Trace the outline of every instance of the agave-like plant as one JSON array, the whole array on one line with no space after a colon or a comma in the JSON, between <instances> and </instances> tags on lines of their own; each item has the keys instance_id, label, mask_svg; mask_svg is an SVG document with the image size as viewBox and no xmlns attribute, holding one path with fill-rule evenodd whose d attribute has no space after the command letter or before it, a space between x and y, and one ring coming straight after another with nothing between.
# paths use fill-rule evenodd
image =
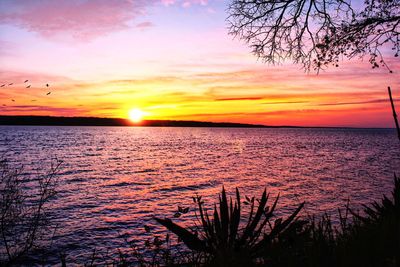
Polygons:
<instances>
[{"instance_id":1,"label":"agave-like plant","mask_svg":"<svg viewBox=\"0 0 400 267\"><path fill-rule=\"evenodd\" d=\"M369 205L364 205L364 212L367 216L362 216L356 213L351 210L350 211L356 219L360 220L364 224L376 223L389 216L398 217L396 218L400 219L400 177L398 177L394 173L394 188L392 192L392 200L385 195L384 194L383 198L380 203L376 201Z\"/></svg>"},{"instance_id":2,"label":"agave-like plant","mask_svg":"<svg viewBox=\"0 0 400 267\"><path fill-rule=\"evenodd\" d=\"M250 199L246 197L246 203L250 205L250 209L247 220L241 220L241 202L239 190L236 187L236 199L234 204L231 197L229 204L224 187L219 199L219 210L215 204L213 214L209 215L203 206L204 203L199 196L193 199L198 204L200 226L199 229L199 235L175 223L168 219L155 218L156 221L178 236L189 249L204 254L206 258L210 259L211 265L218 266L239 266L252 265L258 261L268 258L268 249L272 247L275 242L279 242L280 239L288 236L302 228L306 222L298 219L297 215L303 207L305 203L301 203L287 219L280 218L272 220L278 202L279 194L271 207L266 205L270 195L264 191L260 199L255 201L254 197ZM258 207L255 206L258 201Z\"/></svg>"}]
</instances>

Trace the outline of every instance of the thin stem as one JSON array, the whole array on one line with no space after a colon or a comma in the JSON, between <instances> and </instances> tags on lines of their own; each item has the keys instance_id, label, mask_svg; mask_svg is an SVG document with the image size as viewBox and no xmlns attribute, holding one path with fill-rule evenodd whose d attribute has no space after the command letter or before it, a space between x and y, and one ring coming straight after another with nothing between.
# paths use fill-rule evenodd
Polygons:
<instances>
[{"instance_id":1,"label":"thin stem","mask_svg":"<svg viewBox=\"0 0 400 267\"><path fill-rule=\"evenodd\" d=\"M396 127L399 140L400 140L400 129L395 108L391 92L391 88L389 86L388 88L388 92L390 100L393 113L393 115L395 122Z\"/></svg>"}]
</instances>

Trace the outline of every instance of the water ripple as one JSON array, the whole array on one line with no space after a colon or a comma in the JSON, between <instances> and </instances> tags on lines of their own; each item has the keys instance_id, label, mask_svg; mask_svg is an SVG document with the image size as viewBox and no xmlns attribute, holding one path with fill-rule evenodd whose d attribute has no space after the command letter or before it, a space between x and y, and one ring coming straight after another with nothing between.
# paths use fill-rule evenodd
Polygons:
<instances>
[{"instance_id":1,"label":"water ripple","mask_svg":"<svg viewBox=\"0 0 400 267\"><path fill-rule=\"evenodd\" d=\"M57 177L59 181L58 195L52 206L51 219L59 226L54 246L67 252L69 259L77 259L91 254L94 247L113 248L124 245L124 237L132 236L140 242L146 234L143 229L144 224L152 226L157 234L163 230L153 221L153 215L172 218L178 206L194 208L192 195L202 195L207 204L213 205L223 184L231 196L236 186L242 190L242 195L259 196L265 187L274 198L280 192L279 215L285 215L299 202L306 201L306 214L336 213L338 207L343 207L348 198L354 207L379 198L391 191L394 171L400 173L400 149L394 130L384 129L259 129L169 128L81 127L28 127L0 126L0 153L6 153L11 163L24 166L24 176L34 177L36 173L45 172L54 158L61 159L64 163ZM176 220L181 222L193 218L193 214L189 213Z\"/></svg>"}]
</instances>

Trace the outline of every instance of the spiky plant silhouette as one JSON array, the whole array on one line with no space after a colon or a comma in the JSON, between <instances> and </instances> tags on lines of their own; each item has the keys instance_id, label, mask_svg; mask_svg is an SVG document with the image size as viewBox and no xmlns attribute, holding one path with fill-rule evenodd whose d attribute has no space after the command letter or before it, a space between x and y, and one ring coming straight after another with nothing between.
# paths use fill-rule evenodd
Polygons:
<instances>
[{"instance_id":1,"label":"spiky plant silhouette","mask_svg":"<svg viewBox=\"0 0 400 267\"><path fill-rule=\"evenodd\" d=\"M394 188L392 192L392 199L390 199L384 194L383 198L380 203L376 201L369 205L364 205L364 213L367 215L362 216L353 212L351 213L361 222L365 224L378 223L384 218L391 217L398 219L400 219L400 177L398 177L394 173Z\"/></svg>"},{"instance_id":2,"label":"spiky plant silhouette","mask_svg":"<svg viewBox=\"0 0 400 267\"><path fill-rule=\"evenodd\" d=\"M271 207L267 205L270 196L265 189L259 201L248 197L246 202L250 207L246 218L241 217L242 210L239 190L236 187L236 199L233 204L232 197L229 202L224 187L219 199L219 208L215 204L213 214L210 216L203 206L204 203L199 196L194 199L198 206L200 226L198 228L198 233L192 231L177 224L168 219L155 218L156 221L178 236L189 249L203 254L207 262L215 266L239 266L252 265L257 262L264 261L267 257L269 248L275 243L287 238L294 233L301 231L306 222L296 217L303 207L305 203L301 203L290 216L285 219L281 218L273 219L279 196L277 196ZM257 201L258 207L255 206Z\"/></svg>"}]
</instances>

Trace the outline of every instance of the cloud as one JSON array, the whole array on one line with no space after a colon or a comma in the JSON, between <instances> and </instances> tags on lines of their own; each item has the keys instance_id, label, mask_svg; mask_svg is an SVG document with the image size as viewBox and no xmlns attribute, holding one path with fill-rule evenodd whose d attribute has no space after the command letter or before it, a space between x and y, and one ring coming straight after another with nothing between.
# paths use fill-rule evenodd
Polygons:
<instances>
[{"instance_id":1,"label":"cloud","mask_svg":"<svg viewBox=\"0 0 400 267\"><path fill-rule=\"evenodd\" d=\"M252 100L261 100L264 98L262 97L231 97L229 98L218 98L214 100L217 101L232 101L247 100L251 101Z\"/></svg>"},{"instance_id":2,"label":"cloud","mask_svg":"<svg viewBox=\"0 0 400 267\"><path fill-rule=\"evenodd\" d=\"M12 106L0 106L0 110L3 116L4 115L17 115L15 114L21 115L25 114L26 115L30 115L33 113L36 115L43 114L47 115L70 116L78 116L86 113L87 111L86 109L78 108L53 107L49 106L31 105L30 105L16 105Z\"/></svg>"},{"instance_id":3,"label":"cloud","mask_svg":"<svg viewBox=\"0 0 400 267\"><path fill-rule=\"evenodd\" d=\"M322 103L318 105L321 106L333 106L350 105L358 105L367 104L384 103L389 103L389 100L387 99L371 99L373 100L360 101L346 102L328 103ZM400 99L400 98L395 98L394 101L399 101Z\"/></svg>"},{"instance_id":4,"label":"cloud","mask_svg":"<svg viewBox=\"0 0 400 267\"><path fill-rule=\"evenodd\" d=\"M14 83L14 85L22 85L25 87L23 82L27 79L29 80L30 84L33 82L37 83L41 83L41 85L48 83L72 82L73 81L69 78L64 76L60 76L48 74L40 73L28 72L24 72L4 70L0 68L0 79L1 83Z\"/></svg>"},{"instance_id":5,"label":"cloud","mask_svg":"<svg viewBox=\"0 0 400 267\"><path fill-rule=\"evenodd\" d=\"M91 1L79 0L60 0L56 1L48 0L39 1L7 0L0 3L0 24L9 24L24 28L29 31L36 32L45 37L52 37L61 34L66 34L78 39L91 39L106 34L122 30L129 27L129 22L146 13L146 8L156 2L156 0L95 0Z\"/></svg>"},{"instance_id":6,"label":"cloud","mask_svg":"<svg viewBox=\"0 0 400 267\"><path fill-rule=\"evenodd\" d=\"M161 0L161 3L166 6L174 5L177 1L175 0Z\"/></svg>"},{"instance_id":7,"label":"cloud","mask_svg":"<svg viewBox=\"0 0 400 267\"><path fill-rule=\"evenodd\" d=\"M268 116L285 115L289 115L303 113L303 114L310 113L321 113L326 112L345 113L349 111L350 110L334 110L308 109L298 109L294 110L279 110L275 111L255 112L229 112L221 114L217 113L198 113L190 114L178 115L174 117L211 117L220 116L224 117L243 116L248 116L246 117L255 116ZM370 109L366 109L364 110L368 110Z\"/></svg>"},{"instance_id":8,"label":"cloud","mask_svg":"<svg viewBox=\"0 0 400 267\"><path fill-rule=\"evenodd\" d=\"M272 105L279 104L296 104L305 103L309 103L309 101L282 101L278 102L265 102L261 104L269 105L274 104Z\"/></svg>"},{"instance_id":9,"label":"cloud","mask_svg":"<svg viewBox=\"0 0 400 267\"><path fill-rule=\"evenodd\" d=\"M154 27L154 24L152 22L148 21L145 22L143 22L138 24L137 23L135 27L141 29L145 29L149 28Z\"/></svg>"},{"instance_id":10,"label":"cloud","mask_svg":"<svg viewBox=\"0 0 400 267\"><path fill-rule=\"evenodd\" d=\"M325 109L306 109L282 110L259 112L226 112L223 114L210 112L204 113L191 113L173 116L173 119L189 120L210 121L210 117L214 122L236 122L257 124L281 126L283 125L302 126L317 126L352 127L393 127L393 122L390 116L389 108L379 109L371 107L373 108L345 109L341 110Z\"/></svg>"},{"instance_id":11,"label":"cloud","mask_svg":"<svg viewBox=\"0 0 400 267\"><path fill-rule=\"evenodd\" d=\"M187 8L191 7L192 5L196 5L207 6L208 4L208 0L161 0L161 3L166 6L177 5L175 4L180 4L182 7Z\"/></svg>"},{"instance_id":12,"label":"cloud","mask_svg":"<svg viewBox=\"0 0 400 267\"><path fill-rule=\"evenodd\" d=\"M13 86L0 90L0 105L7 104L7 108L0 109L1 114L92 116L113 117L125 117L129 108L138 107L150 113L151 119L177 119L236 122L277 125L344 126L390 127L393 123L386 90L382 90L382 84L388 83L388 76L377 75L372 79L365 80L352 75L343 75L332 84L333 77L326 75L319 76L291 73L285 75L280 70L267 72L260 69L246 69L237 71L225 72L188 73L184 75L148 76L135 76L122 79L89 80L85 81L73 80L66 77L46 77L39 74L0 71L0 80L15 82ZM41 85L50 82L53 90L51 96L47 97ZM23 82L25 78L33 82L30 90L25 89ZM396 101L400 101L397 91L393 91ZM34 104L30 101L38 99ZM287 79L290 74L290 83Z\"/></svg>"},{"instance_id":13,"label":"cloud","mask_svg":"<svg viewBox=\"0 0 400 267\"><path fill-rule=\"evenodd\" d=\"M0 55L3 56L11 56L16 54L15 51L15 45L11 42L3 40L0 40Z\"/></svg>"}]
</instances>

